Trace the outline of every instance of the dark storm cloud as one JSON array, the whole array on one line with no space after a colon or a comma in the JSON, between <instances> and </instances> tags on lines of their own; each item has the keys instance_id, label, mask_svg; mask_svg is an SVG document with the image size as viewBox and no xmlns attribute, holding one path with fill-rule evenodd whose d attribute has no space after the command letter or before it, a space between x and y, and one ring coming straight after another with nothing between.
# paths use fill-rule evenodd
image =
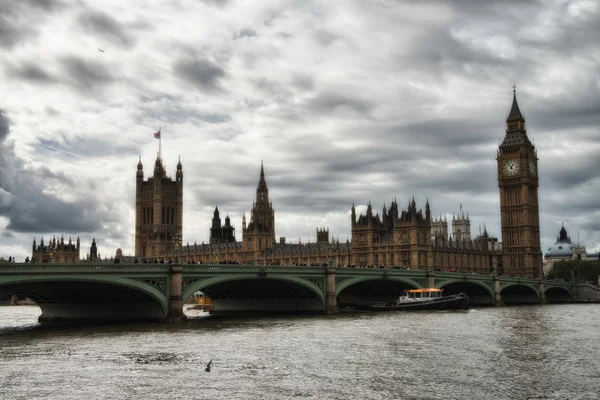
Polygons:
<instances>
[{"instance_id":1,"label":"dark storm cloud","mask_svg":"<svg viewBox=\"0 0 600 400\"><path fill-rule=\"evenodd\" d=\"M28 38L34 35L34 31L28 27L22 27L18 26L12 22L9 18L4 16L5 15L0 14L0 47L7 49L9 49L18 44L23 42Z\"/></svg>"},{"instance_id":2,"label":"dark storm cloud","mask_svg":"<svg viewBox=\"0 0 600 400\"><path fill-rule=\"evenodd\" d=\"M4 141L8 135L10 130L10 121L6 115L5 115L3 110L0 109L0 143Z\"/></svg>"},{"instance_id":3,"label":"dark storm cloud","mask_svg":"<svg viewBox=\"0 0 600 400\"><path fill-rule=\"evenodd\" d=\"M330 115L333 113L340 111L352 111L366 116L369 112L373 108L374 104L355 95L345 94L339 93L341 92L328 91L319 94L308 101L307 107L310 111Z\"/></svg>"},{"instance_id":4,"label":"dark storm cloud","mask_svg":"<svg viewBox=\"0 0 600 400\"><path fill-rule=\"evenodd\" d=\"M220 81L226 74L225 70L219 66L205 59L195 59L193 60L187 59L176 61L173 67L174 72L179 78L188 82L197 89L202 91L215 92L221 91Z\"/></svg>"},{"instance_id":5,"label":"dark storm cloud","mask_svg":"<svg viewBox=\"0 0 600 400\"><path fill-rule=\"evenodd\" d=\"M533 99L531 107L531 113L526 114L526 119L535 118L536 125L543 130L573 129L589 127L595 129L600 123L600 68L596 68L596 78L588 79L573 83L565 94L559 98L546 98L542 90L540 94L533 93Z\"/></svg>"},{"instance_id":6,"label":"dark storm cloud","mask_svg":"<svg viewBox=\"0 0 600 400\"><path fill-rule=\"evenodd\" d=\"M160 95L151 97L143 96L140 98L142 104L140 108L140 115L138 119L140 122L148 119L152 119L174 123L196 123L200 121L212 124L219 124L231 121L231 115L220 113L213 113L200 110L194 105L185 102L181 96L176 96Z\"/></svg>"},{"instance_id":7,"label":"dark storm cloud","mask_svg":"<svg viewBox=\"0 0 600 400\"><path fill-rule=\"evenodd\" d=\"M225 7L231 3L231 0L200 0L204 3L211 6L215 6L221 8Z\"/></svg>"},{"instance_id":8,"label":"dark storm cloud","mask_svg":"<svg viewBox=\"0 0 600 400\"><path fill-rule=\"evenodd\" d=\"M1 109L0 112L0 214L10 219L6 230L21 232L92 232L102 228L102 223L118 218L113 211L101 208L93 196L85 196L80 200L73 202L65 202L52 194L57 188L67 186L73 191L77 190L78 182L75 176L62 170L54 171L45 166L37 167L30 165L26 165L25 161L17 156L14 151L14 143L6 140L10 130L10 121Z\"/></svg>"},{"instance_id":9,"label":"dark storm cloud","mask_svg":"<svg viewBox=\"0 0 600 400\"><path fill-rule=\"evenodd\" d=\"M41 154L50 152L55 153L55 157L67 160L73 157L85 158L96 157L101 157L109 155L130 156L134 156L140 152L137 146L121 144L104 140L100 138L80 137L73 137L67 138L60 133L54 133L53 136L58 136L58 138L50 139L40 139L36 147L36 151Z\"/></svg>"},{"instance_id":10,"label":"dark storm cloud","mask_svg":"<svg viewBox=\"0 0 600 400\"><path fill-rule=\"evenodd\" d=\"M598 178L600 174L600 155L590 154L583 153L584 157L578 157L562 160L556 163L544 163L545 172L547 179L545 183L554 188L564 190L590 183ZM600 181L597 183L600 189ZM600 206L600 200L597 204Z\"/></svg>"},{"instance_id":11,"label":"dark storm cloud","mask_svg":"<svg viewBox=\"0 0 600 400\"><path fill-rule=\"evenodd\" d=\"M65 8L65 2L58 0L19 0L20 3L28 5L31 7L40 9L46 12L58 10Z\"/></svg>"},{"instance_id":12,"label":"dark storm cloud","mask_svg":"<svg viewBox=\"0 0 600 400\"><path fill-rule=\"evenodd\" d=\"M50 83L57 82L57 79L40 66L30 62L26 62L22 64L17 66L13 66L8 68L8 74L10 77L20 79L34 83Z\"/></svg>"},{"instance_id":13,"label":"dark storm cloud","mask_svg":"<svg viewBox=\"0 0 600 400\"><path fill-rule=\"evenodd\" d=\"M297 88L303 91L309 91L314 89L315 87L314 79L311 77L307 75L295 75L292 80L292 84Z\"/></svg>"},{"instance_id":14,"label":"dark storm cloud","mask_svg":"<svg viewBox=\"0 0 600 400\"><path fill-rule=\"evenodd\" d=\"M324 46L329 46L336 41L339 37L335 34L332 32L325 29L320 29L314 32L314 36L318 43L319 43Z\"/></svg>"},{"instance_id":15,"label":"dark storm cloud","mask_svg":"<svg viewBox=\"0 0 600 400\"><path fill-rule=\"evenodd\" d=\"M464 119L458 119L438 118L417 123L402 126L398 126L388 130L389 136L397 136L401 133L407 141L417 138L420 145L427 146L433 146L446 149L451 152L456 148L461 148L464 146L471 146L493 142L495 137L499 134L490 133L490 131L501 132L501 129L491 129L489 120L471 120L468 122Z\"/></svg>"},{"instance_id":16,"label":"dark storm cloud","mask_svg":"<svg viewBox=\"0 0 600 400\"><path fill-rule=\"evenodd\" d=\"M41 21L49 17L51 12L64 8L64 3L60 1L44 0L5 0L0 2L0 47L9 49L37 35L37 31L35 27L40 25Z\"/></svg>"},{"instance_id":17,"label":"dark storm cloud","mask_svg":"<svg viewBox=\"0 0 600 400\"><path fill-rule=\"evenodd\" d=\"M233 35L234 40L245 38L249 38L258 36L256 31L254 29L250 28L244 28L239 31L239 32L234 34L234 37Z\"/></svg>"},{"instance_id":18,"label":"dark storm cloud","mask_svg":"<svg viewBox=\"0 0 600 400\"><path fill-rule=\"evenodd\" d=\"M98 62L83 59L75 57L68 57L61 60L62 65L67 79L75 86L82 90L86 90L100 89L105 84L109 83L115 79L110 73L108 67Z\"/></svg>"},{"instance_id":19,"label":"dark storm cloud","mask_svg":"<svg viewBox=\"0 0 600 400\"><path fill-rule=\"evenodd\" d=\"M100 36L105 39L116 45L121 45L126 47L130 47L135 44L134 38L127 32L126 28L111 16L99 11L86 11L79 16L78 22L88 33Z\"/></svg>"}]
</instances>

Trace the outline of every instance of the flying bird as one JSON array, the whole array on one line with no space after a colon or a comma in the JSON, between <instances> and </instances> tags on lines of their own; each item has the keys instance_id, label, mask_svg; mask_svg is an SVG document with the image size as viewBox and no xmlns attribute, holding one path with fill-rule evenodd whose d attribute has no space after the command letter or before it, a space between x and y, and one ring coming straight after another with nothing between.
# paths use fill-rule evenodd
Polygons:
<instances>
[{"instance_id":1,"label":"flying bird","mask_svg":"<svg viewBox=\"0 0 600 400\"><path fill-rule=\"evenodd\" d=\"M105 52L103 49L99 48L98 49L99 51L103 53Z\"/></svg>"}]
</instances>

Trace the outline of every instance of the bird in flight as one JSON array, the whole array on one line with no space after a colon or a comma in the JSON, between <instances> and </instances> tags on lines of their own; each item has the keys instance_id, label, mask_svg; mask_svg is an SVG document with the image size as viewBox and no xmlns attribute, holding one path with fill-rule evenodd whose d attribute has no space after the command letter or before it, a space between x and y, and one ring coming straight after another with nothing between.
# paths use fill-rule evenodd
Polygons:
<instances>
[{"instance_id":1,"label":"bird in flight","mask_svg":"<svg viewBox=\"0 0 600 400\"><path fill-rule=\"evenodd\" d=\"M103 49L99 48L98 49L99 51L103 53L105 52Z\"/></svg>"}]
</instances>

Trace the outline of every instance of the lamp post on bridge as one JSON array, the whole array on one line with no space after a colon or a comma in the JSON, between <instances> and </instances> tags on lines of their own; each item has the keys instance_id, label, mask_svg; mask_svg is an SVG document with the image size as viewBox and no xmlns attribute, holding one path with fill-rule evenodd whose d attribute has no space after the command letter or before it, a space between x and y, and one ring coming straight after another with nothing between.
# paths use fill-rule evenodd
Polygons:
<instances>
[{"instance_id":1,"label":"lamp post on bridge","mask_svg":"<svg viewBox=\"0 0 600 400\"><path fill-rule=\"evenodd\" d=\"M431 271L433 266L433 254L430 250L427 254L427 271Z\"/></svg>"},{"instance_id":2,"label":"lamp post on bridge","mask_svg":"<svg viewBox=\"0 0 600 400\"><path fill-rule=\"evenodd\" d=\"M51 239L47 247L48 252L49 256L49 262L53 262L53 257L56 251L56 249L52 240Z\"/></svg>"},{"instance_id":3,"label":"lamp post on bridge","mask_svg":"<svg viewBox=\"0 0 600 400\"><path fill-rule=\"evenodd\" d=\"M173 237L173 243L175 260L174 260L176 264L180 264L180 260L181 250L182 239L180 235L176 233Z\"/></svg>"},{"instance_id":4,"label":"lamp post on bridge","mask_svg":"<svg viewBox=\"0 0 600 400\"><path fill-rule=\"evenodd\" d=\"M335 267L335 262L332 262L331 260L331 256L333 252L334 248L332 244L328 244L327 249L328 253L326 261L327 265L327 266L331 266Z\"/></svg>"},{"instance_id":5,"label":"lamp post on bridge","mask_svg":"<svg viewBox=\"0 0 600 400\"><path fill-rule=\"evenodd\" d=\"M220 260L220 254L219 249L218 247L213 250L213 256L216 264L219 264Z\"/></svg>"}]
</instances>

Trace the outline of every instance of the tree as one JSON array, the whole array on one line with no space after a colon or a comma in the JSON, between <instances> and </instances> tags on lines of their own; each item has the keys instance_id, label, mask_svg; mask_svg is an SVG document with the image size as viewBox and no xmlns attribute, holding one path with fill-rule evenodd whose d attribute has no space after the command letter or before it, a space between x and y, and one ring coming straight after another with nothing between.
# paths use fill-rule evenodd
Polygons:
<instances>
[{"instance_id":1,"label":"tree","mask_svg":"<svg viewBox=\"0 0 600 400\"><path fill-rule=\"evenodd\" d=\"M555 263L548 275L548 279L561 279L565 281L570 281L573 279L577 281L591 281L596 282L600 273L600 261L596 260L562 260Z\"/></svg>"}]
</instances>

